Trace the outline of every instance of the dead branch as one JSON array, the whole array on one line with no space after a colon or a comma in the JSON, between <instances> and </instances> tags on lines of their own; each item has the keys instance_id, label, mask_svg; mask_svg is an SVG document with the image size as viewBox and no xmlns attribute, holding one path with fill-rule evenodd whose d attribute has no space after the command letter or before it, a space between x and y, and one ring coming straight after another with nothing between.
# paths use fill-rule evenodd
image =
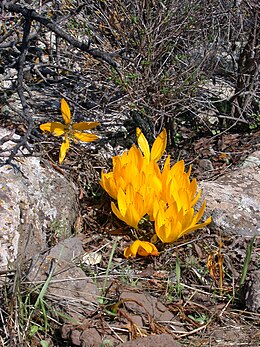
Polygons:
<instances>
[{"instance_id":1,"label":"dead branch","mask_svg":"<svg viewBox=\"0 0 260 347\"><path fill-rule=\"evenodd\" d=\"M78 40L63 30L63 29L50 19L40 15L34 10L30 8L17 4L6 4L5 9L11 12L19 13L26 17L30 15L31 20L34 20L40 23L49 29L57 35L57 36L62 38L73 46L91 55L93 58L101 60L106 62L112 66L116 69L119 67L119 64L112 59L111 54L90 47L91 45L91 39L86 43Z\"/></svg>"},{"instance_id":2,"label":"dead branch","mask_svg":"<svg viewBox=\"0 0 260 347\"><path fill-rule=\"evenodd\" d=\"M31 20L30 11L28 11L25 16L25 20L24 27L22 43L21 48L21 53L19 58L18 67L17 86L17 90L19 97L21 101L23 111L22 114L23 119L27 122L27 128L26 132L12 149L10 155L6 161L0 164L10 164L13 160L17 154L20 149L25 147L30 152L31 150L28 144L28 138L30 137L34 124L33 120L30 114L30 111L26 99L24 95L23 86L23 72L26 55L28 50L29 42L29 38L31 27Z\"/></svg>"}]
</instances>

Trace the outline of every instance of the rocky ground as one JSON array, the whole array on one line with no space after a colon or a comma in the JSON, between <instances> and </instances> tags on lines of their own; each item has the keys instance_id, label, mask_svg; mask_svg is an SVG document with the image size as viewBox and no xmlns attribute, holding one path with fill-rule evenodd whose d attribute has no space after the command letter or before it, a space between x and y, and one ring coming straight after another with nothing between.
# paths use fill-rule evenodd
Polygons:
<instances>
[{"instance_id":1,"label":"rocky ground","mask_svg":"<svg viewBox=\"0 0 260 347\"><path fill-rule=\"evenodd\" d=\"M49 346L122 346L152 346L159 343L163 346L256 346L260 343L258 330L260 305L259 282L260 278L259 265L259 151L255 151L240 164L214 180L203 180L199 182L207 202L207 215L213 215L213 223L207 228L197 231L176 243L161 249L159 257L128 259L123 258L123 251L131 238L131 230L111 214L109 198L100 188L98 175L93 175L93 168L87 174L91 185L83 187L81 180L78 186L75 181L75 176L63 169L57 172L55 162L33 157L18 160L19 172L8 166L1 167L1 189L2 193L1 228L5 241L1 243L2 264L1 281L2 295L6 303L2 308L2 324L3 341L17 343L18 337L33 346L42 345L43 341ZM18 335L4 337L5 331L9 332L13 323ZM224 270L224 281L220 284L220 270ZM19 306L18 312L10 307L11 303ZM18 297L12 297L12 290L20 292ZM213 262L210 268L209 259Z\"/></svg>"},{"instance_id":2,"label":"rocky ground","mask_svg":"<svg viewBox=\"0 0 260 347\"><path fill-rule=\"evenodd\" d=\"M127 346L260 346L259 324L260 320L260 245L259 108L257 104L259 89L255 43L258 25L255 2L242 3L240 7L219 11L219 1L213 1L210 8L197 6L195 14L189 4L177 1L171 12L172 2L155 4L141 1L107 2L89 1L87 5L74 1L6 1L1 5L0 78L0 346L80 346L84 347ZM133 238L133 230L112 214L109 197L100 187L100 172L111 170L111 159L136 143L135 128L140 127L151 144L162 129L166 127L168 142L166 153L171 155L172 163L183 158L187 167L192 163L192 177L196 177L207 203L204 219L211 215L213 220L208 227L198 230L169 245L159 245L160 256L156 257L125 259L123 253ZM65 98L71 107L73 122L96 121L101 123L94 132L101 138L92 143L72 143L63 164L58 163L61 138L44 135L39 128L41 123L61 121L60 98ZM144 233L153 230L152 224L146 221L140 228ZM222 38L215 41L215 29Z\"/></svg>"}]
</instances>

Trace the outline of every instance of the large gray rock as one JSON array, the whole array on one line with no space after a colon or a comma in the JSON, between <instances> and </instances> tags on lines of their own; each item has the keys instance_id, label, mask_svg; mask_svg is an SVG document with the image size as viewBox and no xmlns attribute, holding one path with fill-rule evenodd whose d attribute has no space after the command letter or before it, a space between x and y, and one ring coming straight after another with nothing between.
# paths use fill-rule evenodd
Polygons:
<instances>
[{"instance_id":1,"label":"large gray rock","mask_svg":"<svg viewBox=\"0 0 260 347\"><path fill-rule=\"evenodd\" d=\"M247 288L245 296L245 300L246 308L250 311L256 312L260 313L260 270L256 270L251 273L250 274L249 279L247 283Z\"/></svg>"},{"instance_id":2,"label":"large gray rock","mask_svg":"<svg viewBox=\"0 0 260 347\"><path fill-rule=\"evenodd\" d=\"M0 168L0 270L6 270L10 265L19 256L23 257L25 260L30 258L47 247L47 242L52 233L57 239L61 239L65 238L71 234L71 228L76 216L78 208L77 203L77 193L74 185L70 182L62 175L54 170L47 162L43 163L38 157L26 157L22 156L15 161L15 166L5 165ZM3 149L11 148L14 144L11 140L3 144L0 149L0 157ZM7 135L10 131L0 128L0 139Z\"/></svg>"},{"instance_id":3,"label":"large gray rock","mask_svg":"<svg viewBox=\"0 0 260 347\"><path fill-rule=\"evenodd\" d=\"M211 214L213 219L212 227L221 229L226 234L237 234L247 236L260 235L260 173L259 169L260 157L260 151L258 151L249 156L242 167L236 169L232 172L227 174L212 182L200 182L200 186L203 190L203 196L207 202L207 213Z\"/></svg>"}]
</instances>

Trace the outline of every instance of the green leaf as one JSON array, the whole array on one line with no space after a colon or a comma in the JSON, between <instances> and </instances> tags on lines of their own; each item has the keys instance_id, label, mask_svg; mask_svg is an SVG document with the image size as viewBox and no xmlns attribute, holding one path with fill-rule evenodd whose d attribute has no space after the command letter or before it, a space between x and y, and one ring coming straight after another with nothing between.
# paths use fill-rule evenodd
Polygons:
<instances>
[{"instance_id":1,"label":"green leaf","mask_svg":"<svg viewBox=\"0 0 260 347\"><path fill-rule=\"evenodd\" d=\"M38 332L39 328L38 326L34 325L30 328L30 335L33 336Z\"/></svg>"},{"instance_id":2,"label":"green leaf","mask_svg":"<svg viewBox=\"0 0 260 347\"><path fill-rule=\"evenodd\" d=\"M242 284L243 285L246 278L247 273L249 264L251 259L252 249L253 251L253 246L256 236L256 234L251 240L247 248L246 255L242 271L242 275L240 281L239 287L241 288Z\"/></svg>"},{"instance_id":3,"label":"green leaf","mask_svg":"<svg viewBox=\"0 0 260 347\"><path fill-rule=\"evenodd\" d=\"M42 347L49 347L48 341L47 343L45 340L41 340L40 342Z\"/></svg>"},{"instance_id":4,"label":"green leaf","mask_svg":"<svg viewBox=\"0 0 260 347\"><path fill-rule=\"evenodd\" d=\"M180 262L178 256L176 256L176 270L175 268L176 273L177 289L177 294L180 296L182 290L181 281L181 269Z\"/></svg>"}]
</instances>

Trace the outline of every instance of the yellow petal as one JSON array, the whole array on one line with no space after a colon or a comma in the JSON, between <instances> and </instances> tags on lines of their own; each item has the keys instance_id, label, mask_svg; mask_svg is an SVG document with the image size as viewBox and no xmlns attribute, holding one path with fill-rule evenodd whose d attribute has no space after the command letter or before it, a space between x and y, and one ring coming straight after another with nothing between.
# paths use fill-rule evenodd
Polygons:
<instances>
[{"instance_id":1,"label":"yellow petal","mask_svg":"<svg viewBox=\"0 0 260 347\"><path fill-rule=\"evenodd\" d=\"M190 164L189 169L187 173L188 177L190 177L191 172L192 168L192 164L191 166Z\"/></svg>"},{"instance_id":2,"label":"yellow petal","mask_svg":"<svg viewBox=\"0 0 260 347\"><path fill-rule=\"evenodd\" d=\"M118 204L118 208L120 212L123 215L121 216L125 216L127 211L128 205L127 207L126 200L126 196L122 189L123 188L119 188L118 194L117 196Z\"/></svg>"},{"instance_id":3,"label":"yellow petal","mask_svg":"<svg viewBox=\"0 0 260 347\"><path fill-rule=\"evenodd\" d=\"M122 216L121 212L119 210L116 206L114 202L111 202L111 208L114 214L116 215L118 219L123 220L124 220L124 216Z\"/></svg>"},{"instance_id":4,"label":"yellow petal","mask_svg":"<svg viewBox=\"0 0 260 347\"><path fill-rule=\"evenodd\" d=\"M155 220L155 222L158 226L158 228L159 228L165 224L165 214L164 209L162 205L162 202L160 201L155 200L155 202L153 212L153 216Z\"/></svg>"},{"instance_id":5,"label":"yellow petal","mask_svg":"<svg viewBox=\"0 0 260 347\"><path fill-rule=\"evenodd\" d=\"M167 144L167 133L165 128L158 136L154 142L151 151L151 160L153 160L157 162L162 156Z\"/></svg>"},{"instance_id":6,"label":"yellow petal","mask_svg":"<svg viewBox=\"0 0 260 347\"><path fill-rule=\"evenodd\" d=\"M123 220L126 224L135 228L138 229L138 223L145 213L142 208L142 211L137 211L135 204L136 197L132 186L128 185L126 189L126 194L121 187L118 190L117 198L118 202L118 209L112 202L111 206L113 211L119 219Z\"/></svg>"},{"instance_id":7,"label":"yellow petal","mask_svg":"<svg viewBox=\"0 0 260 347\"><path fill-rule=\"evenodd\" d=\"M125 172L124 178L127 183L130 183L137 184L136 179L135 181L136 177L138 181L138 169L134 163L129 163L126 168L128 169Z\"/></svg>"},{"instance_id":8,"label":"yellow petal","mask_svg":"<svg viewBox=\"0 0 260 347\"><path fill-rule=\"evenodd\" d=\"M128 247L124 250L124 256L127 258L132 257L136 257L137 254L144 256L154 255L155 256L159 255L159 253L155 245L149 242L145 241L136 240Z\"/></svg>"},{"instance_id":9,"label":"yellow petal","mask_svg":"<svg viewBox=\"0 0 260 347\"><path fill-rule=\"evenodd\" d=\"M84 133L76 131L73 131L73 137L74 137L79 140L83 142L91 142L96 140L100 138L97 135L93 134Z\"/></svg>"},{"instance_id":10,"label":"yellow petal","mask_svg":"<svg viewBox=\"0 0 260 347\"><path fill-rule=\"evenodd\" d=\"M157 224L155 224L155 230L158 237L163 243L167 243L167 238L166 234L168 234L168 226L166 225L162 225L161 227L157 227Z\"/></svg>"},{"instance_id":11,"label":"yellow petal","mask_svg":"<svg viewBox=\"0 0 260 347\"><path fill-rule=\"evenodd\" d=\"M134 145L130 148L130 149L127 156L127 161L128 163L132 162L138 169L139 170L140 170L143 163L143 158L144 160L141 150Z\"/></svg>"},{"instance_id":12,"label":"yellow petal","mask_svg":"<svg viewBox=\"0 0 260 347\"><path fill-rule=\"evenodd\" d=\"M196 223L192 223L193 221L194 213L194 209L192 208L190 208L185 214L183 217L182 229L185 230L194 225Z\"/></svg>"},{"instance_id":13,"label":"yellow petal","mask_svg":"<svg viewBox=\"0 0 260 347\"><path fill-rule=\"evenodd\" d=\"M101 180L100 184L105 191L114 199L116 200L117 198L117 188L116 186L113 172L106 173L105 174L103 170L101 172Z\"/></svg>"},{"instance_id":14,"label":"yellow petal","mask_svg":"<svg viewBox=\"0 0 260 347\"><path fill-rule=\"evenodd\" d=\"M181 223L177 220L172 220L167 227L167 233L165 233L165 239L162 241L165 243L172 243L176 241L176 240L180 238L182 227Z\"/></svg>"},{"instance_id":15,"label":"yellow petal","mask_svg":"<svg viewBox=\"0 0 260 347\"><path fill-rule=\"evenodd\" d=\"M129 247L127 247L124 251L124 256L127 258L132 257L136 257L139 246L141 241L139 240L134 241Z\"/></svg>"},{"instance_id":16,"label":"yellow petal","mask_svg":"<svg viewBox=\"0 0 260 347\"><path fill-rule=\"evenodd\" d=\"M148 142L144 135L138 127L136 130L137 141L140 148L144 155L144 157L148 158L150 161L150 150Z\"/></svg>"},{"instance_id":17,"label":"yellow petal","mask_svg":"<svg viewBox=\"0 0 260 347\"><path fill-rule=\"evenodd\" d=\"M134 227L132 228L138 229L138 226L139 222L143 216L144 215L140 215L136 210L133 205L129 205L131 206L128 206L127 212L124 218L124 220L128 225Z\"/></svg>"},{"instance_id":18,"label":"yellow petal","mask_svg":"<svg viewBox=\"0 0 260 347\"><path fill-rule=\"evenodd\" d=\"M77 122L79 123L75 123L72 125L72 129L75 130L87 130L92 129L101 124L98 122Z\"/></svg>"},{"instance_id":19,"label":"yellow petal","mask_svg":"<svg viewBox=\"0 0 260 347\"><path fill-rule=\"evenodd\" d=\"M51 122L49 123L45 123L40 125L40 129L43 131L46 131L51 133L55 136L60 136L64 134L65 132L65 128L64 124L63 124L59 122Z\"/></svg>"},{"instance_id":20,"label":"yellow petal","mask_svg":"<svg viewBox=\"0 0 260 347\"><path fill-rule=\"evenodd\" d=\"M202 228L207 225L211 223L212 219L211 215L205 222L198 224L192 226L185 230L183 230L180 236L180 237L184 235L185 234L189 233L196 230L200 228Z\"/></svg>"},{"instance_id":21,"label":"yellow petal","mask_svg":"<svg viewBox=\"0 0 260 347\"><path fill-rule=\"evenodd\" d=\"M204 201L201 207L196 215L195 214L194 220L194 224L196 224L201 218L203 216L206 205L206 201Z\"/></svg>"},{"instance_id":22,"label":"yellow petal","mask_svg":"<svg viewBox=\"0 0 260 347\"><path fill-rule=\"evenodd\" d=\"M160 204L158 212L155 218L155 229L156 233L160 240L164 243L171 243L178 239L180 233L182 229L181 224L179 221L179 215L176 202L175 202L169 207L163 206L163 203Z\"/></svg>"},{"instance_id":23,"label":"yellow petal","mask_svg":"<svg viewBox=\"0 0 260 347\"><path fill-rule=\"evenodd\" d=\"M69 139L66 137L65 137L62 143L60 148L59 161L60 165L62 163L66 155L67 150L69 149L70 145Z\"/></svg>"},{"instance_id":24,"label":"yellow petal","mask_svg":"<svg viewBox=\"0 0 260 347\"><path fill-rule=\"evenodd\" d=\"M66 125L70 124L71 118L71 114L70 109L68 104L64 98L62 98L61 101L61 110L62 116Z\"/></svg>"},{"instance_id":25,"label":"yellow petal","mask_svg":"<svg viewBox=\"0 0 260 347\"><path fill-rule=\"evenodd\" d=\"M170 171L170 173L172 177L174 176L179 177L183 175L185 167L184 160L181 160L179 161L173 165L173 166Z\"/></svg>"},{"instance_id":26,"label":"yellow petal","mask_svg":"<svg viewBox=\"0 0 260 347\"><path fill-rule=\"evenodd\" d=\"M194 179L191 184L190 187L191 197L189 198L193 199L191 201L191 206L193 206L197 203L200 198L202 190L201 189L198 191L196 196L195 197L194 190L195 192L196 194L197 187L197 183L195 189L192 188L194 187L192 187L194 180L196 183L196 180Z\"/></svg>"},{"instance_id":27,"label":"yellow petal","mask_svg":"<svg viewBox=\"0 0 260 347\"><path fill-rule=\"evenodd\" d=\"M166 183L166 181L170 171L170 156L168 155L164 163L163 169L162 172L162 181Z\"/></svg>"},{"instance_id":28,"label":"yellow petal","mask_svg":"<svg viewBox=\"0 0 260 347\"><path fill-rule=\"evenodd\" d=\"M147 256L152 255L156 256L160 254L159 253L155 245L149 242L145 241L140 241L139 247L137 253L142 256Z\"/></svg>"}]
</instances>

